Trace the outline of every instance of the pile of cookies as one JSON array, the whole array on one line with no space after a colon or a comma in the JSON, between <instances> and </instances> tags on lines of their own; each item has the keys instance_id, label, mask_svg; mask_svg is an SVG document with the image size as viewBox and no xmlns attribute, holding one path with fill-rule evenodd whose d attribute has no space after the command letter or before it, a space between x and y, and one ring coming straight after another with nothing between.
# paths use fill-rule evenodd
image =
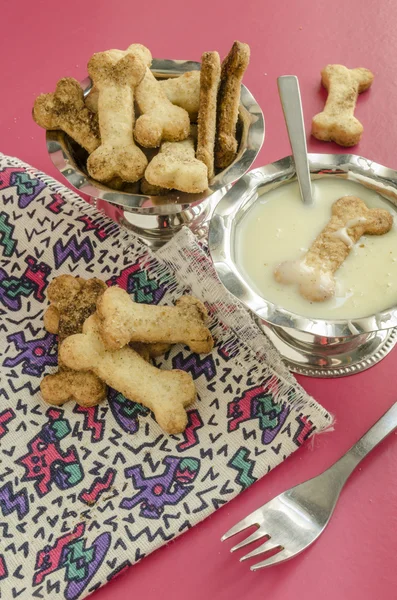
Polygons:
<instances>
[{"instance_id":1,"label":"pile of cookies","mask_svg":"<svg viewBox=\"0 0 397 600\"><path fill-rule=\"evenodd\" d=\"M160 427L169 434L184 432L187 422L186 406L194 402L196 395L194 381L189 373L179 370L160 370L151 364L150 359L167 351L171 344L183 343L195 353L209 353L214 345L210 331L205 325L207 314L205 307L199 300L191 296L182 296L174 306L145 305L133 302L127 292L116 286L108 288L105 283L95 278L87 280L69 275L61 275L53 280L49 286L47 293L50 304L44 316L44 325L47 331L58 335L58 372L44 377L40 387L43 398L48 404L59 405L72 400L83 406L93 406L105 399L108 385L120 392L129 400L141 403L152 411Z\"/></svg>"},{"instance_id":2,"label":"pile of cookies","mask_svg":"<svg viewBox=\"0 0 397 600\"><path fill-rule=\"evenodd\" d=\"M189 193L204 192L216 172L229 166L236 157L238 148L236 133L239 110L241 82L249 61L250 51L248 45L236 41L221 65L218 52L207 52L202 55L201 71L190 72L173 79L157 80L151 71L152 56L149 50L140 44L133 44L125 51L111 50L94 54L88 62L88 72L94 86L85 100L79 82L70 77L59 80L54 93L40 95L34 103L33 117L37 124L49 130L61 129L88 152L87 171L92 178L113 188L153 195L166 194L170 188Z\"/></svg>"}]
</instances>

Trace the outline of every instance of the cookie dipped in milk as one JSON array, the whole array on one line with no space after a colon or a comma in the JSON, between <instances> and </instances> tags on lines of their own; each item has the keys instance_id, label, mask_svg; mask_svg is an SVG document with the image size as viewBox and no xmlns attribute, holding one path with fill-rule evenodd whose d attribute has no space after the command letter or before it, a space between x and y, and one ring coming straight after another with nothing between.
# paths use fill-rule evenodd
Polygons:
<instances>
[{"instance_id":1,"label":"cookie dipped in milk","mask_svg":"<svg viewBox=\"0 0 397 600\"><path fill-rule=\"evenodd\" d=\"M259 197L236 226L235 237L236 261L238 266L254 291L267 300L298 315L323 319L353 319L371 315L397 304L397 229L394 206L375 192L351 181L332 177L325 177L313 182L314 205L308 206L302 203L297 182L283 185Z\"/></svg>"}]
</instances>

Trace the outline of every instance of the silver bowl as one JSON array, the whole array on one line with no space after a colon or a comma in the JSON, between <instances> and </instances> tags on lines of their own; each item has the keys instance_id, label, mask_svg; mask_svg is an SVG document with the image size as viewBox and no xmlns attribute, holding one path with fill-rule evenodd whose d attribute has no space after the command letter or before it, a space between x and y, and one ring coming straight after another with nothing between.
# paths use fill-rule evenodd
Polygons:
<instances>
[{"instance_id":1,"label":"silver bowl","mask_svg":"<svg viewBox=\"0 0 397 600\"><path fill-rule=\"evenodd\" d=\"M47 150L54 165L77 191L86 194L90 202L116 221L132 230L145 240L151 246L160 246L173 236L183 225L187 225L200 237L207 233L206 224L213 208L231 185L248 171L258 154L264 140L264 119L261 109L248 89L242 84L238 127L239 147L236 159L230 166L219 173L210 181L209 189L201 194L188 194L172 190L167 196L150 196L113 190L90 178L86 170L87 153L68 136L60 131L48 131L46 135ZM188 71L200 70L200 62L153 59L152 70L157 79L179 76ZM89 77L81 83L86 97L92 86L91 81Z\"/></svg>"},{"instance_id":2,"label":"silver bowl","mask_svg":"<svg viewBox=\"0 0 397 600\"><path fill-rule=\"evenodd\" d=\"M217 205L210 222L209 233L209 248L214 265L220 279L227 289L253 312L264 329L281 353L290 369L295 372L315 377L331 377L349 375L368 368L383 358L393 347L397 340L397 305L365 318L341 320L312 319L295 314L266 300L257 294L242 275L235 262L234 243L235 228L241 217L261 194L297 179L293 157L287 157L276 162L252 171L239 180ZM333 155L327 154L308 154L312 179L331 176L351 180L373 190L397 206L397 172L362 157L348 154Z\"/></svg>"}]
</instances>

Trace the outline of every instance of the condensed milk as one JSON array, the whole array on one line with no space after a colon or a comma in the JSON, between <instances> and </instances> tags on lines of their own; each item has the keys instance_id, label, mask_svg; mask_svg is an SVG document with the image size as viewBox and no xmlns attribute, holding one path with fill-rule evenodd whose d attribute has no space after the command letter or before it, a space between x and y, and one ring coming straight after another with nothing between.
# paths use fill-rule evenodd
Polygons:
<instances>
[{"instance_id":1,"label":"condensed milk","mask_svg":"<svg viewBox=\"0 0 397 600\"><path fill-rule=\"evenodd\" d=\"M333 177L324 177L313 182L314 205L309 207L301 201L297 182L283 185L260 196L236 225L234 243L235 261L243 277L258 294L269 301L296 314L312 318L351 319L369 316L397 305L397 223L395 206L371 190L353 182ZM300 269L302 259L312 243L330 219L332 206L335 201L346 195L360 197L369 208L384 208L394 215L393 228L385 235L363 236L353 245L347 230L358 223L348 223L335 234L351 248L350 254L335 274L336 286L335 295L322 302L309 301L299 294L296 274ZM277 281L273 273L284 261L290 269L291 285L286 285Z\"/></svg>"}]
</instances>

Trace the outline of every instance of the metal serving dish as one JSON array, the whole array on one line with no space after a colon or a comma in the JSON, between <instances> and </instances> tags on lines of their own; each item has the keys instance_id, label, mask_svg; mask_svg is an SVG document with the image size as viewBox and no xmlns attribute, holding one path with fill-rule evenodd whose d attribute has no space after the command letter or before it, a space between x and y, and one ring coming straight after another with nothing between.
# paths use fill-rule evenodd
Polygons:
<instances>
[{"instance_id":1,"label":"metal serving dish","mask_svg":"<svg viewBox=\"0 0 397 600\"><path fill-rule=\"evenodd\" d=\"M219 202L214 211L209 227L209 247L214 265L219 277L227 289L253 312L269 337L281 353L290 369L295 372L315 377L332 377L349 375L364 370L377 363L391 350L397 341L397 305L384 311L365 318L345 320L312 319L295 314L262 298L249 286L235 263L234 242L235 228L244 213L263 193L297 179L293 158L287 157L281 160L250 172L238 181ZM362 157L348 154L333 155L325 154L308 154L312 179L324 177L337 177L356 182L376 192L397 207L397 172Z\"/></svg>"},{"instance_id":2,"label":"metal serving dish","mask_svg":"<svg viewBox=\"0 0 397 600\"><path fill-rule=\"evenodd\" d=\"M213 178L207 191L201 194L188 194L180 192L171 192L165 196L150 196L113 190L90 178L86 170L87 153L62 131L48 131L46 135L48 153L54 165L77 191L88 196L88 201L113 219L135 232L151 246L160 246L168 240L184 225L188 225L197 235L201 236L207 233L206 225L212 209L232 184L246 173L254 161L264 141L264 119L261 109L248 89L242 84L240 111L238 127L239 147L237 157L233 163ZM157 79L179 76L186 72L200 69L200 62L153 59L151 68ZM92 86L91 81L89 77L81 83L86 97Z\"/></svg>"}]
</instances>

